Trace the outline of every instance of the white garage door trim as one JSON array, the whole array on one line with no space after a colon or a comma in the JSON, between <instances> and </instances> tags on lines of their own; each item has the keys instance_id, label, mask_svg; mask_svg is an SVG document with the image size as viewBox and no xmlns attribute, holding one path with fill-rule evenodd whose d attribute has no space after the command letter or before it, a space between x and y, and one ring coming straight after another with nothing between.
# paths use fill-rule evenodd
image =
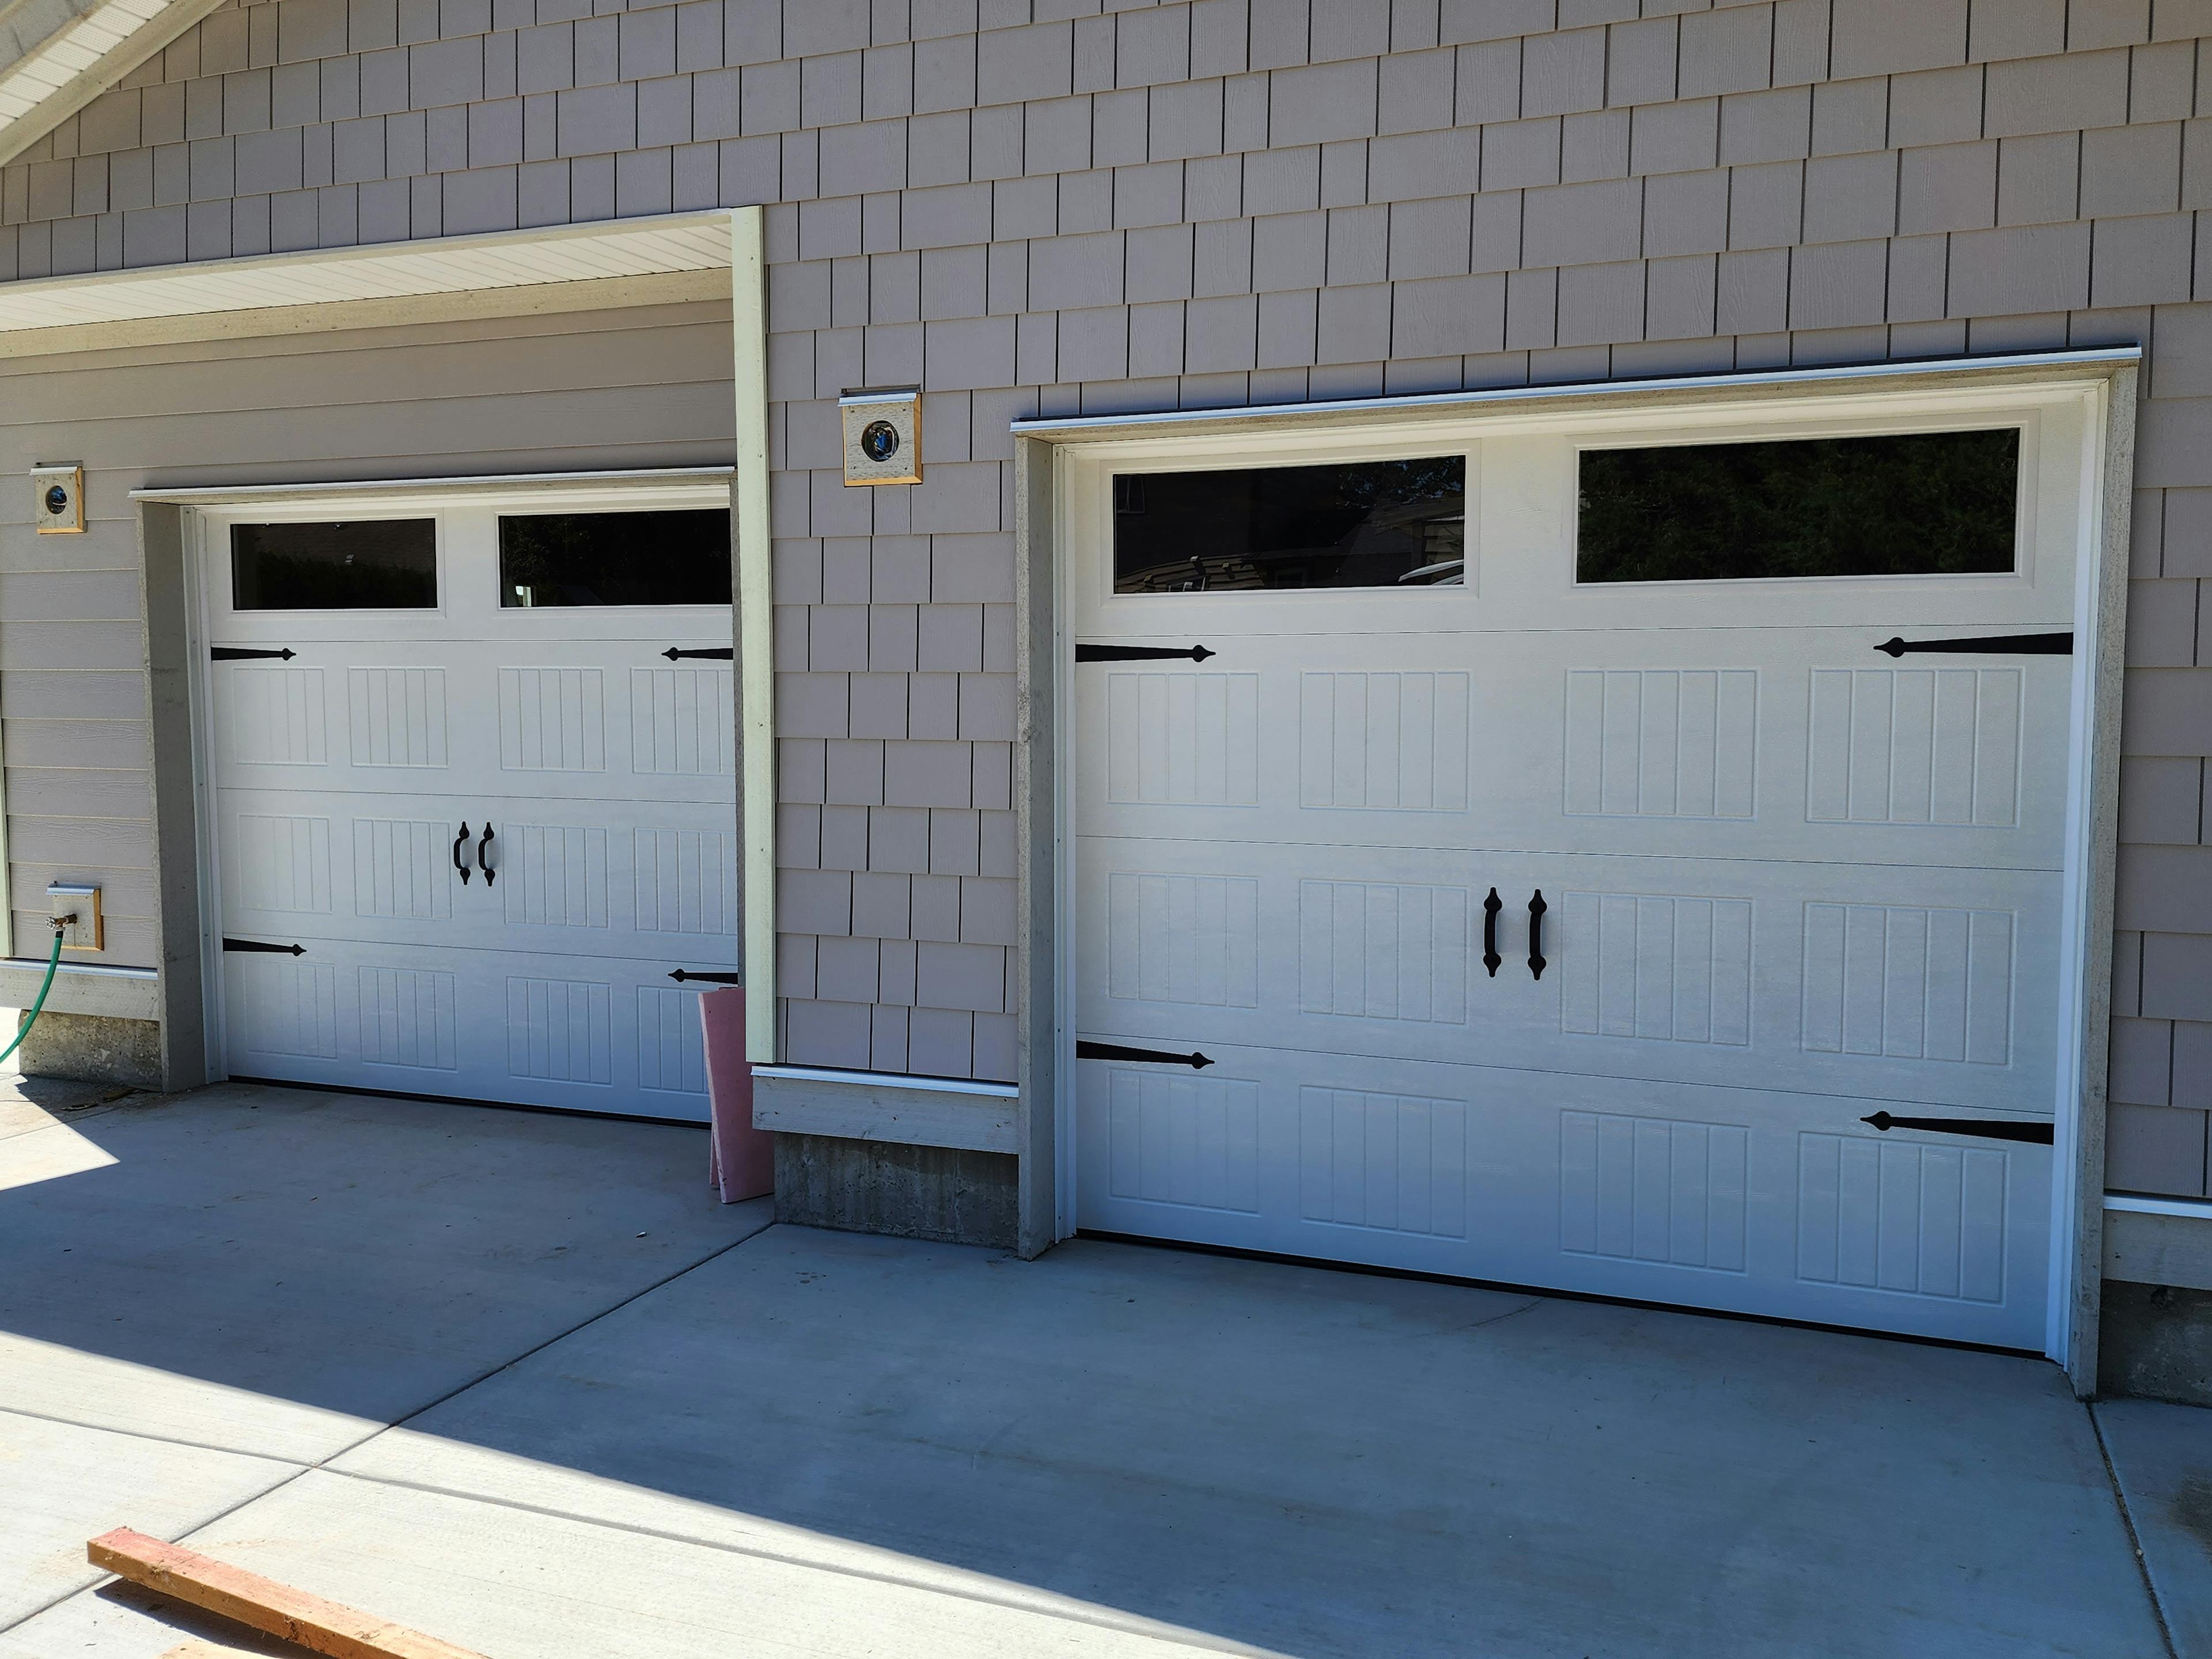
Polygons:
<instances>
[{"instance_id":1,"label":"white garage door trim","mask_svg":"<svg viewBox=\"0 0 2212 1659\"><path fill-rule=\"evenodd\" d=\"M197 876L201 925L202 1015L210 1080L230 1076L223 929L222 853L214 784L214 699L209 650L214 630L205 577L211 536L244 511L258 520L319 520L349 514L388 515L398 509L432 514L448 508L589 511L734 507L736 470L727 466L660 470L161 490L134 491L134 500L170 503L183 509ZM734 642L741 653L749 642L738 629Z\"/></svg>"},{"instance_id":2,"label":"white garage door trim","mask_svg":"<svg viewBox=\"0 0 2212 1659\"><path fill-rule=\"evenodd\" d=\"M1033 556L1050 563L1030 577L1051 611L1052 663L1033 665L1034 678L1051 678L1051 729L1052 885L1050 920L1036 918L1051 954L1054 1031L1028 1039L1050 1054L1052 1198L1059 1237L1073 1232L1076 1185L1074 943L1073 710L1075 707L1069 596L1076 570L1077 477L1116 460L1260 459L1271 462L1521 434L1634 428L1675 437L1749 418L1882 423L1960 416L1994 404L2077 402L2081 405L2080 504L2074 533L2081 552L2073 607L2076 672L2072 682L2063 890L2049 1297L2043 1346L2082 1389L2094 1385L2105 1054L2107 1042L2121 631L2124 626L2136 350L2130 348L2015 357L1583 386L1263 409L1017 422L1016 434L1050 454L1049 517L1032 504L1024 530Z\"/></svg>"}]
</instances>

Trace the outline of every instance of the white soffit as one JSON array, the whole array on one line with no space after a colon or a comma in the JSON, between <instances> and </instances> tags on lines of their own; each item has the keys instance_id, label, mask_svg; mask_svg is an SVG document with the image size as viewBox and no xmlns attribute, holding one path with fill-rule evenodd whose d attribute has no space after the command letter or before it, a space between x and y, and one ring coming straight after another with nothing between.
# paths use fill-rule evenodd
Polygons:
<instances>
[{"instance_id":1,"label":"white soffit","mask_svg":"<svg viewBox=\"0 0 2212 1659\"><path fill-rule=\"evenodd\" d=\"M388 300L728 268L732 235L729 211L717 211L290 253L0 283L0 333L355 301Z\"/></svg>"}]
</instances>

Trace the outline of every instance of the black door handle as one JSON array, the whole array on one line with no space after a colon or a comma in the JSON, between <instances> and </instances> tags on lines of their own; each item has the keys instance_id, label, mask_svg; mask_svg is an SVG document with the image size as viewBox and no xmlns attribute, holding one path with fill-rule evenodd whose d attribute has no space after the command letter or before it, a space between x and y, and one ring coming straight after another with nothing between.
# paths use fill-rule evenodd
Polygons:
<instances>
[{"instance_id":1,"label":"black door handle","mask_svg":"<svg viewBox=\"0 0 2212 1659\"><path fill-rule=\"evenodd\" d=\"M1540 889L1534 890L1528 905L1529 927L1529 954L1528 961L1533 977L1539 980L1547 963L1541 951L1541 937L1542 918L1548 908Z\"/></svg>"},{"instance_id":2,"label":"black door handle","mask_svg":"<svg viewBox=\"0 0 2212 1659\"><path fill-rule=\"evenodd\" d=\"M452 849L453 862L465 885L471 880L471 871L462 856L462 850L471 833L467 823L464 822L460 827Z\"/></svg>"},{"instance_id":3,"label":"black door handle","mask_svg":"<svg viewBox=\"0 0 2212 1659\"><path fill-rule=\"evenodd\" d=\"M1484 932L1485 951L1482 959L1489 975L1494 977L1503 960L1496 947L1497 916L1504 906L1493 885L1481 908L1485 912Z\"/></svg>"},{"instance_id":4,"label":"black door handle","mask_svg":"<svg viewBox=\"0 0 2212 1659\"><path fill-rule=\"evenodd\" d=\"M484 826L477 849L477 866L483 875L488 887L495 883L495 872L486 861L486 853L489 844L495 837L495 830L488 820Z\"/></svg>"}]
</instances>

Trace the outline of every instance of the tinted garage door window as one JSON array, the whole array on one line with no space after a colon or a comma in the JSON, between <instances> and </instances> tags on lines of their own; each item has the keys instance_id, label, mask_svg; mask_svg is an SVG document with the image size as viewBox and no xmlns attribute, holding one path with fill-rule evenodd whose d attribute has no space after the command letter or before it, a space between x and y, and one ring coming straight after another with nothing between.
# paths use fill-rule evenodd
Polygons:
<instances>
[{"instance_id":1,"label":"tinted garage door window","mask_svg":"<svg viewBox=\"0 0 2212 1659\"><path fill-rule=\"evenodd\" d=\"M1580 453L1577 577L1583 583L1920 574L2007 573L2014 570L2020 435L2015 428L1994 430L1587 450Z\"/></svg>"},{"instance_id":2,"label":"tinted garage door window","mask_svg":"<svg viewBox=\"0 0 2212 1659\"><path fill-rule=\"evenodd\" d=\"M1465 459L1455 456L1288 467L1120 475L1115 478L1114 562L1116 593L1453 585L1462 580Z\"/></svg>"}]
</instances>

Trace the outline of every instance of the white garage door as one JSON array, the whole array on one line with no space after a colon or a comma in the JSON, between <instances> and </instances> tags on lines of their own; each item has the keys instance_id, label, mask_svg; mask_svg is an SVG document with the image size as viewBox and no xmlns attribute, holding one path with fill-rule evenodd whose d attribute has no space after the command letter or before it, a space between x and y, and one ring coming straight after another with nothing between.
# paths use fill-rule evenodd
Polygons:
<instances>
[{"instance_id":1,"label":"white garage door","mask_svg":"<svg viewBox=\"0 0 2212 1659\"><path fill-rule=\"evenodd\" d=\"M2081 416L2071 404L1849 428L1779 433L1769 422L1685 434L1570 429L1359 454L1164 456L1134 447L1073 468L1077 1184L1079 1226L2035 1349L2044 1346L2060 966Z\"/></svg>"},{"instance_id":2,"label":"white garage door","mask_svg":"<svg viewBox=\"0 0 2212 1659\"><path fill-rule=\"evenodd\" d=\"M727 513L726 504L614 511L554 499L507 506L385 507L342 518L260 514L207 519L203 533L227 1068L234 1075L665 1117L703 1118L707 1103L694 975L735 977L738 917Z\"/></svg>"}]
</instances>

